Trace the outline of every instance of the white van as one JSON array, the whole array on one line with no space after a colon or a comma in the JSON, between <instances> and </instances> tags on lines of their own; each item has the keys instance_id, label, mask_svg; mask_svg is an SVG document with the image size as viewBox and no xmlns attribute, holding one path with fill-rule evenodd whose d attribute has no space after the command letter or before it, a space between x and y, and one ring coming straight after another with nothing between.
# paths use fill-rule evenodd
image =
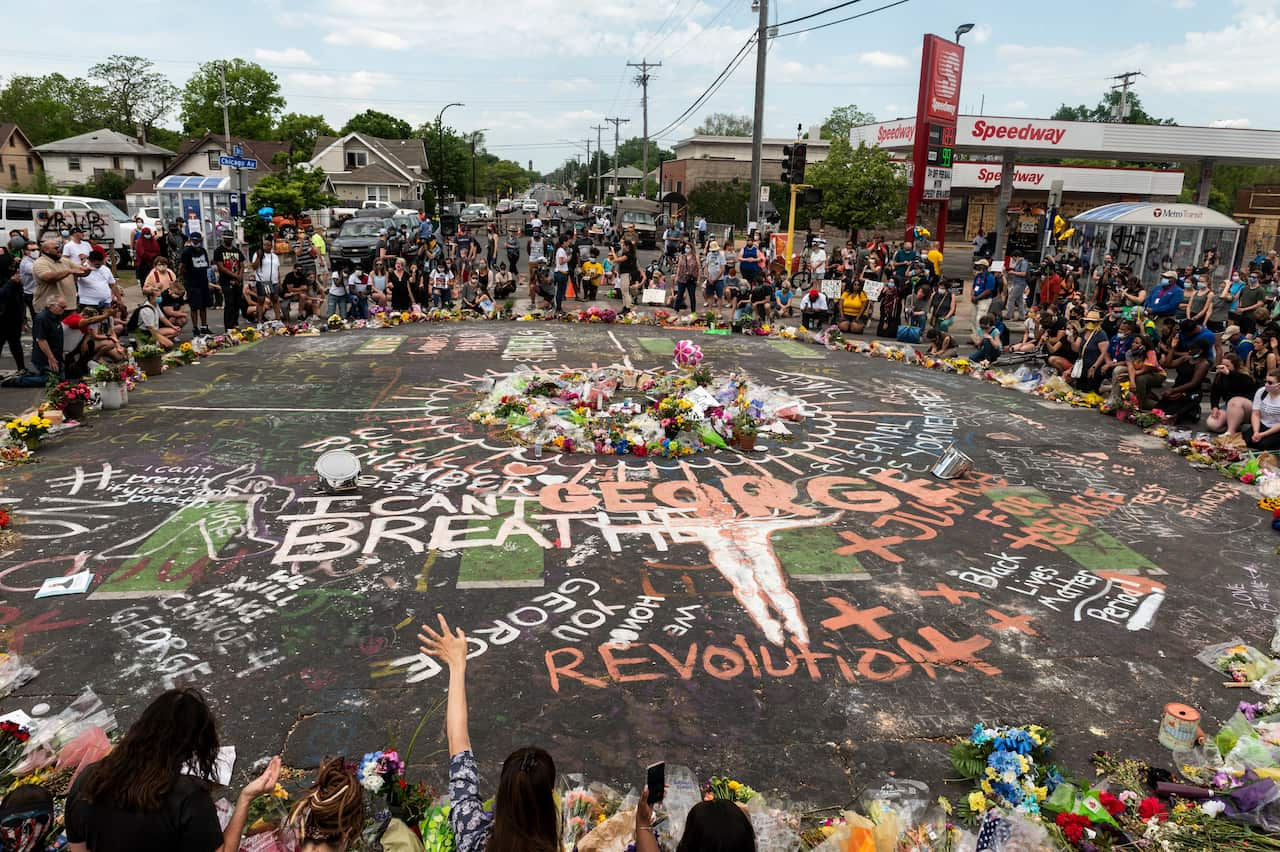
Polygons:
<instances>
[{"instance_id":1,"label":"white van","mask_svg":"<svg viewBox=\"0 0 1280 852\"><path fill-rule=\"evenodd\" d=\"M132 240L135 225L131 218L109 201L92 197L6 193L0 193L0 226L4 231L6 241L9 236L19 234L30 239L40 239L43 231L47 233L69 229L76 226L83 228L87 239L97 242L111 241L121 265L130 264ZM43 230L36 225L36 211L52 211Z\"/></svg>"}]
</instances>

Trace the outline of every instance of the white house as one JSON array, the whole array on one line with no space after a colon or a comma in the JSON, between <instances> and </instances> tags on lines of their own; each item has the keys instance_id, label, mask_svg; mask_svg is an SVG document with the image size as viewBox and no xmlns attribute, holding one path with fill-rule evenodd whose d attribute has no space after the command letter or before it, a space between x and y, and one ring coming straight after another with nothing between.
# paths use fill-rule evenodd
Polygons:
<instances>
[{"instance_id":1,"label":"white house","mask_svg":"<svg viewBox=\"0 0 1280 852\"><path fill-rule=\"evenodd\" d=\"M429 178L427 159L423 139L383 139L355 131L340 137L318 137L310 164L324 169L338 198L347 205L358 206L365 201L390 201L410 208L420 203Z\"/></svg>"},{"instance_id":2,"label":"white house","mask_svg":"<svg viewBox=\"0 0 1280 852\"><path fill-rule=\"evenodd\" d=\"M60 186L69 186L85 182L105 172L115 172L130 182L140 179L153 179L159 176L174 157L174 152L156 145L142 142L128 135L105 128L37 146L33 150L41 157L46 175L51 181Z\"/></svg>"}]
</instances>

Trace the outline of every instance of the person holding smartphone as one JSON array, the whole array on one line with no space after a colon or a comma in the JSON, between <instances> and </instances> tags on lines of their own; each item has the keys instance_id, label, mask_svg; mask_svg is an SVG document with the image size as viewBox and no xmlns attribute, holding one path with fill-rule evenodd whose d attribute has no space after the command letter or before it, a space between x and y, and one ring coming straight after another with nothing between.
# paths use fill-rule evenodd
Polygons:
<instances>
[{"instance_id":1,"label":"person holding smartphone","mask_svg":"<svg viewBox=\"0 0 1280 852\"><path fill-rule=\"evenodd\" d=\"M535 746L522 747L511 753L503 763L492 813L485 811L479 788L479 770L469 739L465 672L467 660L467 637L461 629L452 628L441 613L438 631L423 623L418 637L421 651L446 663L449 670L449 679L446 724L450 758L449 794L451 803L450 822L454 832L457 852L559 852L561 823L553 795L556 782L555 762L546 751Z\"/></svg>"},{"instance_id":2,"label":"person holding smartphone","mask_svg":"<svg viewBox=\"0 0 1280 852\"><path fill-rule=\"evenodd\" d=\"M676 852L701 852L712 849L722 852L755 852L756 846L753 827L745 812L737 803L724 799L714 799L697 803L689 812ZM647 786L642 792L636 812L635 833L635 852L660 852L653 826L653 815L650 803L650 791Z\"/></svg>"}]
</instances>

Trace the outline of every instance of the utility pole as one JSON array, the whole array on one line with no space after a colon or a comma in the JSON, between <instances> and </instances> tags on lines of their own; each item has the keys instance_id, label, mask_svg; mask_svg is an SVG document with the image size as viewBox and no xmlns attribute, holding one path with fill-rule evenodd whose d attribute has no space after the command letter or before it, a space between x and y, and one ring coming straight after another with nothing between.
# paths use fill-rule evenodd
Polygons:
<instances>
[{"instance_id":1,"label":"utility pole","mask_svg":"<svg viewBox=\"0 0 1280 852\"><path fill-rule=\"evenodd\" d=\"M651 77L648 69L661 67L662 63L649 63L644 59L639 63L627 63L628 67L635 67L640 69L640 73L635 77L635 82L642 87L643 139L642 160L641 197L647 197L645 190L645 184L647 180L648 146L647 99L647 87Z\"/></svg>"},{"instance_id":2,"label":"utility pole","mask_svg":"<svg viewBox=\"0 0 1280 852\"><path fill-rule=\"evenodd\" d=\"M1118 106L1113 108L1111 117L1114 122L1124 122L1129 113L1128 100L1128 93L1134 79L1142 75L1140 71L1120 73L1110 79L1121 81L1111 86L1112 91L1120 90L1120 100Z\"/></svg>"},{"instance_id":3,"label":"utility pole","mask_svg":"<svg viewBox=\"0 0 1280 852\"><path fill-rule=\"evenodd\" d=\"M590 194L590 176L591 154L590 139L589 136L586 140L586 145L587 157L585 169L585 185L586 189L585 194L589 196Z\"/></svg>"},{"instance_id":4,"label":"utility pole","mask_svg":"<svg viewBox=\"0 0 1280 852\"><path fill-rule=\"evenodd\" d=\"M618 159L619 137L619 128L621 123L629 123L630 119L626 119L618 117L607 117L605 120L613 124L615 129L614 164L613 170L615 175L613 185L616 196L619 187L618 178L618 174L619 164Z\"/></svg>"},{"instance_id":5,"label":"utility pole","mask_svg":"<svg viewBox=\"0 0 1280 852\"><path fill-rule=\"evenodd\" d=\"M597 132L596 176L596 191L591 200L599 202L601 199L601 169L602 153L601 134L604 128L603 124L590 127Z\"/></svg>"},{"instance_id":6,"label":"utility pole","mask_svg":"<svg viewBox=\"0 0 1280 852\"><path fill-rule=\"evenodd\" d=\"M231 156L233 152L229 128L229 121L228 102L225 73L226 61L219 62L219 70L221 90L221 104L224 129L224 148L226 155ZM236 168L237 182L237 206L242 218L246 215L244 198L243 175L243 169Z\"/></svg>"},{"instance_id":7,"label":"utility pole","mask_svg":"<svg viewBox=\"0 0 1280 852\"><path fill-rule=\"evenodd\" d=\"M762 158L766 64L768 49L767 39L768 17L768 0L759 0L759 16L757 34L757 62L755 84L755 98L752 137L751 194L749 202L750 220L755 222L758 230L763 233L761 222L760 197L762 186Z\"/></svg>"}]
</instances>

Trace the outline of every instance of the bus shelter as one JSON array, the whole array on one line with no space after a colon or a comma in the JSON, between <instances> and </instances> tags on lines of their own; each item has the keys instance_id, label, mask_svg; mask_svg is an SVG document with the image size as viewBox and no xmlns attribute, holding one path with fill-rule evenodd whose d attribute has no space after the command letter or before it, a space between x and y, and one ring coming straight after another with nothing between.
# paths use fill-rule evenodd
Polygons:
<instances>
[{"instance_id":1,"label":"bus shelter","mask_svg":"<svg viewBox=\"0 0 1280 852\"><path fill-rule=\"evenodd\" d=\"M1118 265L1131 267L1146 287L1159 283L1163 271L1189 267L1207 267L1215 282L1225 280L1235 264L1243 226L1227 216L1209 208L1190 204L1123 202L1097 207L1070 218L1074 231L1070 244L1087 264L1095 265L1108 253Z\"/></svg>"},{"instance_id":2,"label":"bus shelter","mask_svg":"<svg viewBox=\"0 0 1280 852\"><path fill-rule=\"evenodd\" d=\"M234 201L238 196L231 190L231 177L212 177L188 175L171 175L157 182L161 218L167 224L182 219L185 233L201 232L207 245L214 245L223 232L233 232Z\"/></svg>"}]
</instances>

